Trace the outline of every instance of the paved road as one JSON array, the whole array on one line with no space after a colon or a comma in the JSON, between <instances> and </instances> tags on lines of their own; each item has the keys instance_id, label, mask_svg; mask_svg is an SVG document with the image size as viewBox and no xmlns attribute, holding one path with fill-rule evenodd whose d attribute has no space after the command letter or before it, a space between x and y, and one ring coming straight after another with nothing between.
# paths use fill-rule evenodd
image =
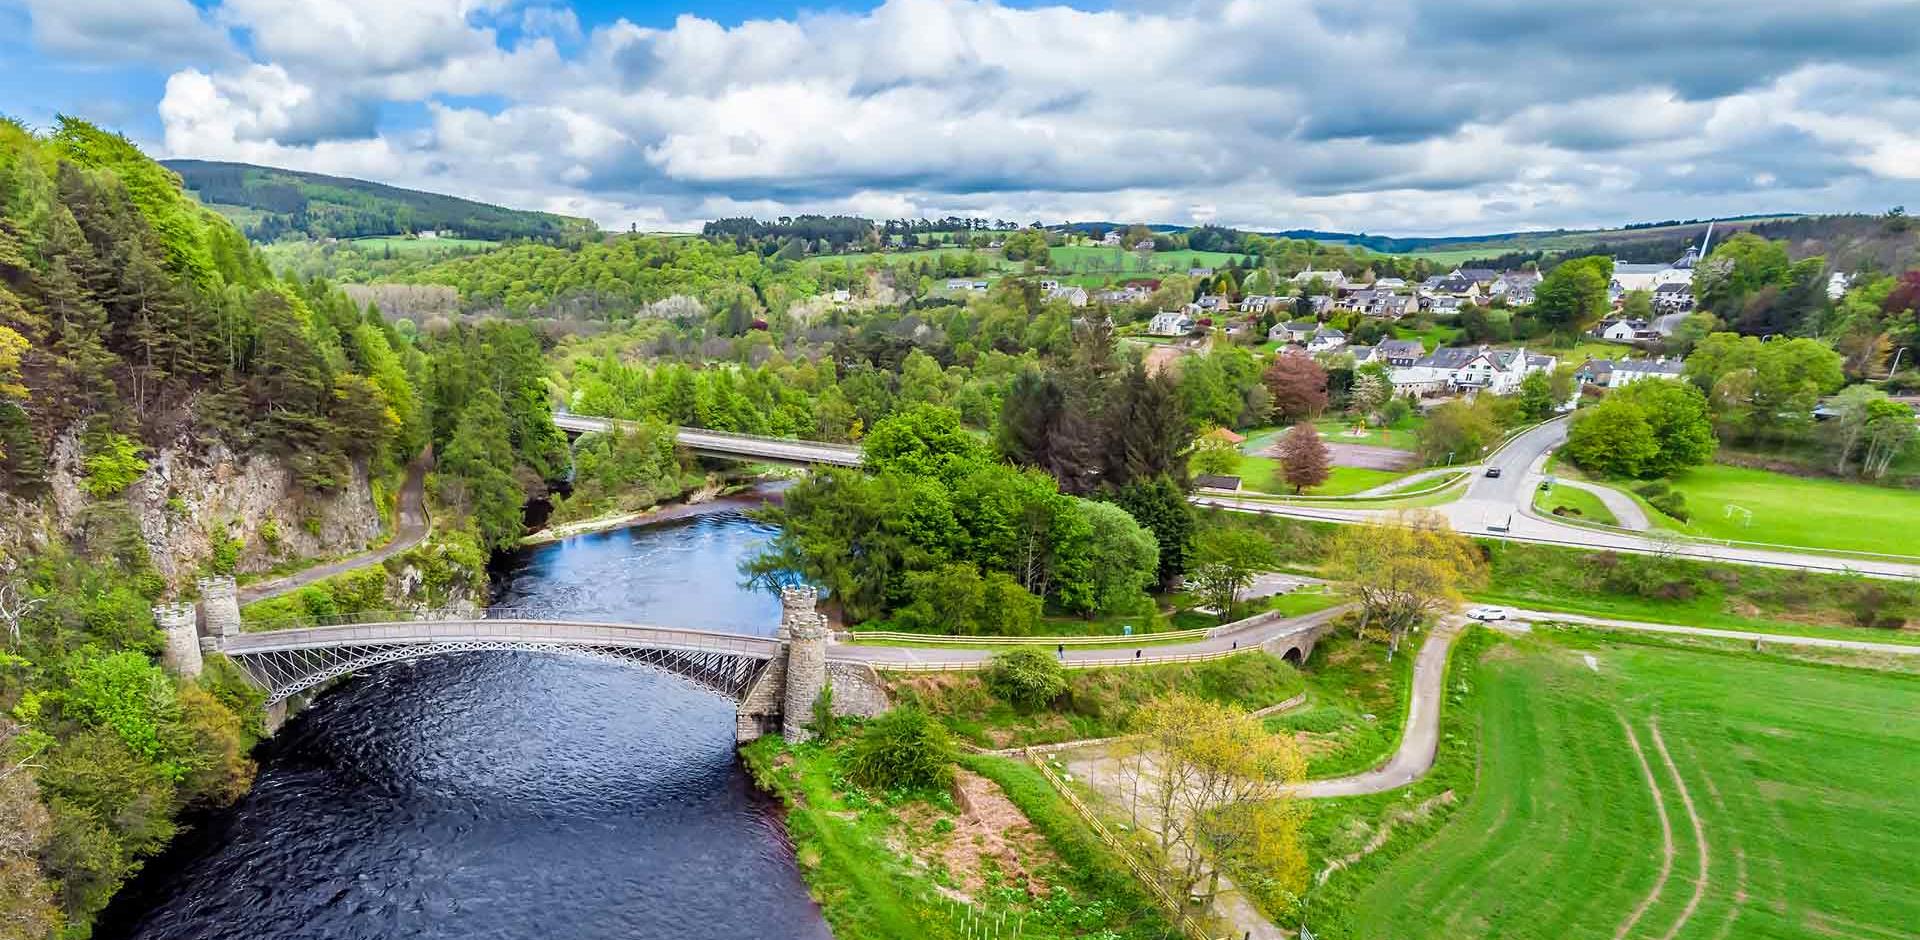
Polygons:
<instances>
[{"instance_id":1,"label":"paved road","mask_svg":"<svg viewBox=\"0 0 1920 940\"><path fill-rule=\"evenodd\" d=\"M1617 526L1638 531L1651 529L1651 522L1639 503L1625 493L1611 487L1589 483L1556 479L1555 487L1567 487L1582 490L1592 494L1601 501L1615 518Z\"/></svg>"},{"instance_id":2,"label":"paved road","mask_svg":"<svg viewBox=\"0 0 1920 940\"><path fill-rule=\"evenodd\" d=\"M424 481L428 459L423 455L410 465L399 498L397 526L394 537L381 547L343 560L306 569L288 576L243 587L237 591L239 603L246 604L285 594L323 579L381 562L411 548L425 538L431 527L424 505Z\"/></svg>"},{"instance_id":3,"label":"paved road","mask_svg":"<svg viewBox=\"0 0 1920 940\"><path fill-rule=\"evenodd\" d=\"M1440 704L1443 693L1448 651L1464 629L1458 622L1448 622L1431 631L1417 654L1405 728L1399 749L1384 766L1357 775L1306 782L1287 790L1292 795L1309 798L1322 798L1380 793L1408 785L1426 774L1435 761L1440 725Z\"/></svg>"},{"instance_id":4,"label":"paved road","mask_svg":"<svg viewBox=\"0 0 1920 940\"><path fill-rule=\"evenodd\" d=\"M1457 530L1474 536L1644 554L1658 554L1769 567L1854 573L1893 579L1920 579L1920 564L1898 560L1743 547L1696 540L1661 541L1631 532L1619 532L1566 524L1531 513L1531 494L1541 478L1539 468L1548 452L1565 439L1567 418L1559 418L1522 433L1494 454L1481 466L1502 468L1501 477L1489 478L1480 470L1461 499L1434 508ZM1390 517L1394 510L1322 508L1317 506L1289 505L1217 495L1194 496L1193 503L1237 511L1345 523L1365 522ZM1507 532L1487 531L1489 521L1506 522Z\"/></svg>"},{"instance_id":5,"label":"paved road","mask_svg":"<svg viewBox=\"0 0 1920 940\"><path fill-rule=\"evenodd\" d=\"M1067 648L1065 662L1109 663L1127 659L1131 652L1138 652L1141 662L1176 661L1198 654L1208 654L1262 645L1288 639L1319 628L1351 609L1352 605L1343 605L1303 616L1245 624L1193 642L1142 646L1133 651L1123 648L1087 649ZM863 662L882 669L892 665L941 663L977 664L1010 647L988 648L940 648L837 644L829 649L829 660Z\"/></svg>"}]
</instances>

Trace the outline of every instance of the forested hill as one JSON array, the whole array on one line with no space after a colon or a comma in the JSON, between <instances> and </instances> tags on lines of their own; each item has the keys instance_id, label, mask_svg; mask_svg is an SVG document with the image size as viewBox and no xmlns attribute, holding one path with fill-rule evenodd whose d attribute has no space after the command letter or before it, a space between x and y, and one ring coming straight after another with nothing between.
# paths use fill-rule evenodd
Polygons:
<instances>
[{"instance_id":1,"label":"forested hill","mask_svg":"<svg viewBox=\"0 0 1920 940\"><path fill-rule=\"evenodd\" d=\"M266 242L295 231L315 238L402 235L428 231L464 238L499 241L521 239L574 244L598 230L590 220L533 211L511 209L445 195L411 190L367 181L239 163L192 160L168 160L162 164L180 175L186 186L206 204L239 222L252 240Z\"/></svg>"}]
</instances>

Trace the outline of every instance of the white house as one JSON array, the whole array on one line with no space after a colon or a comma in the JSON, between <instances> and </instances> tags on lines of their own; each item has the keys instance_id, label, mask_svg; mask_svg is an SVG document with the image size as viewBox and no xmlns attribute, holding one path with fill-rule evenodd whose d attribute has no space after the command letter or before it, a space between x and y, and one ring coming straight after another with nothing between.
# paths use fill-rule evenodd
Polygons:
<instances>
[{"instance_id":1,"label":"white house","mask_svg":"<svg viewBox=\"0 0 1920 940\"><path fill-rule=\"evenodd\" d=\"M1601 322L1593 331L1594 335L1611 341L1627 343L1656 340L1662 337L1648 321L1640 319L1613 319Z\"/></svg>"},{"instance_id":2,"label":"white house","mask_svg":"<svg viewBox=\"0 0 1920 940\"><path fill-rule=\"evenodd\" d=\"M1269 331L1269 339L1276 342L1299 343L1307 343L1319 328L1319 324L1309 321L1277 322Z\"/></svg>"},{"instance_id":3,"label":"white house","mask_svg":"<svg viewBox=\"0 0 1920 940\"><path fill-rule=\"evenodd\" d=\"M1110 230L1100 239L1100 244L1104 247L1118 247L1122 244L1123 238L1123 233L1118 230Z\"/></svg>"},{"instance_id":4,"label":"white house","mask_svg":"<svg viewBox=\"0 0 1920 940\"><path fill-rule=\"evenodd\" d=\"M1307 350L1311 353L1322 353L1335 351L1347 345L1348 341L1345 332L1327 327L1322 327L1314 332L1307 341Z\"/></svg>"},{"instance_id":5,"label":"white house","mask_svg":"<svg viewBox=\"0 0 1920 940\"><path fill-rule=\"evenodd\" d=\"M1156 314L1149 322L1148 331L1151 335L1162 336L1180 336L1191 332L1196 322L1183 311L1163 311Z\"/></svg>"},{"instance_id":6,"label":"white house","mask_svg":"<svg viewBox=\"0 0 1920 940\"><path fill-rule=\"evenodd\" d=\"M1425 394L1448 389L1456 391L1486 391L1499 396L1514 392L1525 377L1534 371L1550 371L1558 361L1554 356L1530 355L1523 349L1497 349L1481 346L1476 348L1442 348L1408 366L1395 368L1392 373L1396 394Z\"/></svg>"},{"instance_id":7,"label":"white house","mask_svg":"<svg viewBox=\"0 0 1920 940\"><path fill-rule=\"evenodd\" d=\"M1339 270L1325 270L1319 271L1309 268L1296 274L1290 279L1291 283L1304 286L1318 279L1331 288L1341 288L1348 285L1345 275Z\"/></svg>"},{"instance_id":8,"label":"white house","mask_svg":"<svg viewBox=\"0 0 1920 940\"><path fill-rule=\"evenodd\" d=\"M1656 359L1622 360L1587 360L1575 373L1576 380L1585 385L1614 389L1645 379L1684 379L1684 359L1660 357Z\"/></svg>"},{"instance_id":9,"label":"white house","mask_svg":"<svg viewBox=\"0 0 1920 940\"><path fill-rule=\"evenodd\" d=\"M1274 295L1248 295L1241 300L1240 309L1244 312L1257 314L1262 313L1271 308L1276 308L1287 303L1290 299Z\"/></svg>"}]
</instances>

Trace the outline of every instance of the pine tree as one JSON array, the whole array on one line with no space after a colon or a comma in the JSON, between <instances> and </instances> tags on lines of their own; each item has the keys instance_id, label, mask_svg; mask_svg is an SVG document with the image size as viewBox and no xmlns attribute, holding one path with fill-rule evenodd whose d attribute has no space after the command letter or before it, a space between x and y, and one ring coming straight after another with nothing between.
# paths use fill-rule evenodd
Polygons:
<instances>
[{"instance_id":1,"label":"pine tree","mask_svg":"<svg viewBox=\"0 0 1920 940\"><path fill-rule=\"evenodd\" d=\"M514 466L513 447L506 434L506 414L498 396L488 387L479 388L460 415L448 443L437 455L438 463L435 484L443 502L466 511L472 518L484 542L493 549L510 547L521 532L523 494L510 469Z\"/></svg>"}]
</instances>

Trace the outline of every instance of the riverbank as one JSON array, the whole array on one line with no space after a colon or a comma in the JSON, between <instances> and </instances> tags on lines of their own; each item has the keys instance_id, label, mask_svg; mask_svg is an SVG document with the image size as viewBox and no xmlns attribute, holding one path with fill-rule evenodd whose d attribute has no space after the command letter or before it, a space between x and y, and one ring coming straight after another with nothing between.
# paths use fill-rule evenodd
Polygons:
<instances>
[{"instance_id":1,"label":"riverbank","mask_svg":"<svg viewBox=\"0 0 1920 940\"><path fill-rule=\"evenodd\" d=\"M754 508L762 505L778 503L789 481L776 477L763 477L744 482L731 482L703 485L676 498L639 511L611 514L548 527L523 536L518 543L522 548L556 543L571 537L697 517L711 513Z\"/></svg>"}]
</instances>

